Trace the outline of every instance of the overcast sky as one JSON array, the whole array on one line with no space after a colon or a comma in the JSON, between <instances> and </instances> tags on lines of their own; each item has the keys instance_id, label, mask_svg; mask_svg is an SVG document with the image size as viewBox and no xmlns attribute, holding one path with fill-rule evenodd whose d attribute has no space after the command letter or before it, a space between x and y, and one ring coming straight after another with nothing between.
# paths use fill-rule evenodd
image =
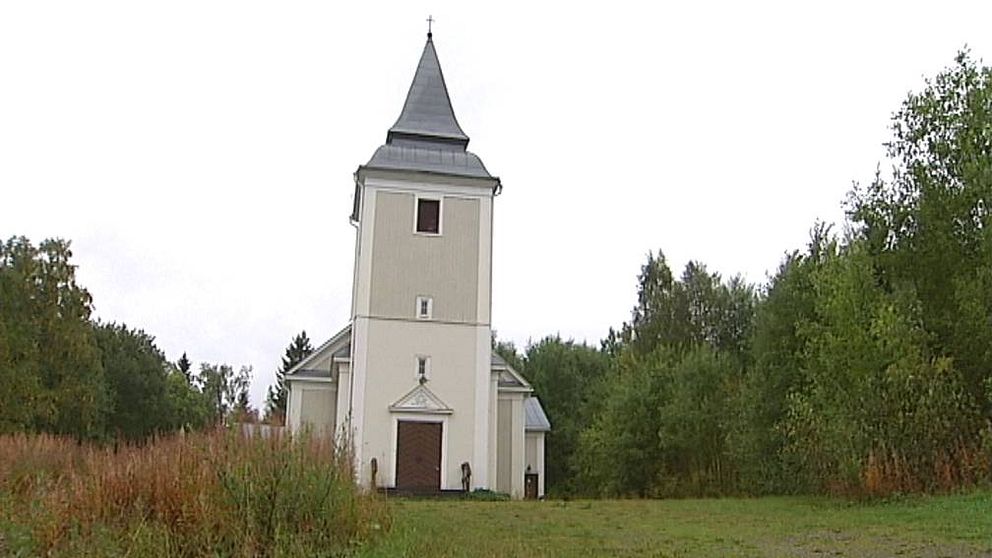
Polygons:
<instances>
[{"instance_id":1,"label":"overcast sky","mask_svg":"<svg viewBox=\"0 0 992 558\"><path fill-rule=\"evenodd\" d=\"M890 117L908 92L951 63L957 50L968 44L976 58L992 59L992 3L986 2L788 2L568 3L372 2L136 1L38 2L0 1L0 237L70 238L80 281L94 296L97 317L145 329L173 361L185 351L193 361L254 365L253 401L259 405L291 337L304 328L317 346L348 322L355 232L349 222L354 170L370 158L398 116L424 44L427 14L433 14L435 43L458 120L486 165L505 185L495 207L493 321L499 336L523 345L551 333L594 343L630 316L639 268L650 250L663 250L676 273L692 258L727 276L739 273L761 283L786 251L802 247L815 220L838 222L851 181L868 181L883 158Z\"/></svg>"}]
</instances>

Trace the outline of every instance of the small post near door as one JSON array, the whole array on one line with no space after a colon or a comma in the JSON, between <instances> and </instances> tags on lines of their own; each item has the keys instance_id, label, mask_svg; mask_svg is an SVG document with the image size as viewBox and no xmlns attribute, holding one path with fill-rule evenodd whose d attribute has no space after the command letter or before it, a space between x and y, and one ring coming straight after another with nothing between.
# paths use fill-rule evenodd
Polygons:
<instances>
[{"instance_id":1,"label":"small post near door","mask_svg":"<svg viewBox=\"0 0 992 558\"><path fill-rule=\"evenodd\" d=\"M396 489L420 492L435 492L440 490L441 468L442 422L399 421L397 425L396 478Z\"/></svg>"}]
</instances>

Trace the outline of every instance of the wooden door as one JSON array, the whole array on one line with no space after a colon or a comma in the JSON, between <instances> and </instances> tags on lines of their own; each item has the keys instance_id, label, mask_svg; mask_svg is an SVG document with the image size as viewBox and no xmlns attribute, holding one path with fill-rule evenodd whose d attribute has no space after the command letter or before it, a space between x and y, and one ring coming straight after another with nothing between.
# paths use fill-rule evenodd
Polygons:
<instances>
[{"instance_id":1,"label":"wooden door","mask_svg":"<svg viewBox=\"0 0 992 558\"><path fill-rule=\"evenodd\" d=\"M525 499L538 499L538 474L528 473L525 476Z\"/></svg>"},{"instance_id":2,"label":"wooden door","mask_svg":"<svg viewBox=\"0 0 992 558\"><path fill-rule=\"evenodd\" d=\"M420 491L436 491L440 490L442 423L436 422L399 421L397 434L396 489Z\"/></svg>"}]
</instances>

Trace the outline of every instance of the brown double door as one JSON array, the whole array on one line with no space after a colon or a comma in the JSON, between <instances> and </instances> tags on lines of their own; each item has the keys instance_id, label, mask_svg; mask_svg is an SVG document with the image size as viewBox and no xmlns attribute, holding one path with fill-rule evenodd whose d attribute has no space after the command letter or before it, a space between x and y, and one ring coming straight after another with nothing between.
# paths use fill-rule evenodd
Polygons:
<instances>
[{"instance_id":1,"label":"brown double door","mask_svg":"<svg viewBox=\"0 0 992 558\"><path fill-rule=\"evenodd\" d=\"M442 424L437 422L399 421L397 436L396 489L418 491L436 491L440 489Z\"/></svg>"}]
</instances>

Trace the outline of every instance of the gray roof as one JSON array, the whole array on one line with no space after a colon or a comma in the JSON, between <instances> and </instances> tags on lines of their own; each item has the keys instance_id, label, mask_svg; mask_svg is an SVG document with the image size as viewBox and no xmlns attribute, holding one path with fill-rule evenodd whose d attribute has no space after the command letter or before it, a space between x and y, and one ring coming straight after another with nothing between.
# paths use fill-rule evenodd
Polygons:
<instances>
[{"instance_id":1,"label":"gray roof","mask_svg":"<svg viewBox=\"0 0 992 558\"><path fill-rule=\"evenodd\" d=\"M288 379L305 378L331 378L330 370L308 369L301 369L290 375L287 376Z\"/></svg>"},{"instance_id":2,"label":"gray roof","mask_svg":"<svg viewBox=\"0 0 992 558\"><path fill-rule=\"evenodd\" d=\"M510 372L510 367L500 373L498 377L498 387L503 388L523 388L527 390L528 386L521 382L515 375Z\"/></svg>"},{"instance_id":3,"label":"gray roof","mask_svg":"<svg viewBox=\"0 0 992 558\"><path fill-rule=\"evenodd\" d=\"M532 390L532 388L523 376L517 371L502 357L493 350L491 353L491 368L494 372L498 371L498 386L500 389L509 388L514 388L521 389L528 392Z\"/></svg>"},{"instance_id":4,"label":"gray roof","mask_svg":"<svg viewBox=\"0 0 992 558\"><path fill-rule=\"evenodd\" d=\"M298 371L311 369L311 363L322 358L326 351L340 344L346 345L350 348L350 344L351 324L348 324L341 330L328 340L322 344L308 356L302 360L286 372L287 376L292 376ZM336 350L331 356L349 356L347 355L339 355L340 350Z\"/></svg>"},{"instance_id":5,"label":"gray roof","mask_svg":"<svg viewBox=\"0 0 992 558\"><path fill-rule=\"evenodd\" d=\"M532 431L551 431L551 425L537 397L528 397L524 399L525 421L525 430Z\"/></svg>"},{"instance_id":6,"label":"gray roof","mask_svg":"<svg viewBox=\"0 0 992 558\"><path fill-rule=\"evenodd\" d=\"M456 119L430 33L400 115L388 132L386 143L378 148L365 167L372 169L405 170L479 178L494 178L487 170L477 155L466 150L469 140Z\"/></svg>"},{"instance_id":7,"label":"gray roof","mask_svg":"<svg viewBox=\"0 0 992 558\"><path fill-rule=\"evenodd\" d=\"M461 129L455 117L431 35L429 35L402 111L396 122L389 131L387 141L408 135L429 137L448 141L462 145L463 150L470 139Z\"/></svg>"},{"instance_id":8,"label":"gray roof","mask_svg":"<svg viewBox=\"0 0 992 558\"><path fill-rule=\"evenodd\" d=\"M332 357L337 358L351 358L351 349L350 338L349 341L339 349L332 354Z\"/></svg>"},{"instance_id":9,"label":"gray roof","mask_svg":"<svg viewBox=\"0 0 992 558\"><path fill-rule=\"evenodd\" d=\"M509 365L494 349L491 353L491 367L509 367Z\"/></svg>"},{"instance_id":10,"label":"gray roof","mask_svg":"<svg viewBox=\"0 0 992 558\"><path fill-rule=\"evenodd\" d=\"M419 146L388 144L380 146L366 166L372 168L378 168L400 170L410 170L484 178L492 178L478 156L470 152L448 149L432 149Z\"/></svg>"}]
</instances>

